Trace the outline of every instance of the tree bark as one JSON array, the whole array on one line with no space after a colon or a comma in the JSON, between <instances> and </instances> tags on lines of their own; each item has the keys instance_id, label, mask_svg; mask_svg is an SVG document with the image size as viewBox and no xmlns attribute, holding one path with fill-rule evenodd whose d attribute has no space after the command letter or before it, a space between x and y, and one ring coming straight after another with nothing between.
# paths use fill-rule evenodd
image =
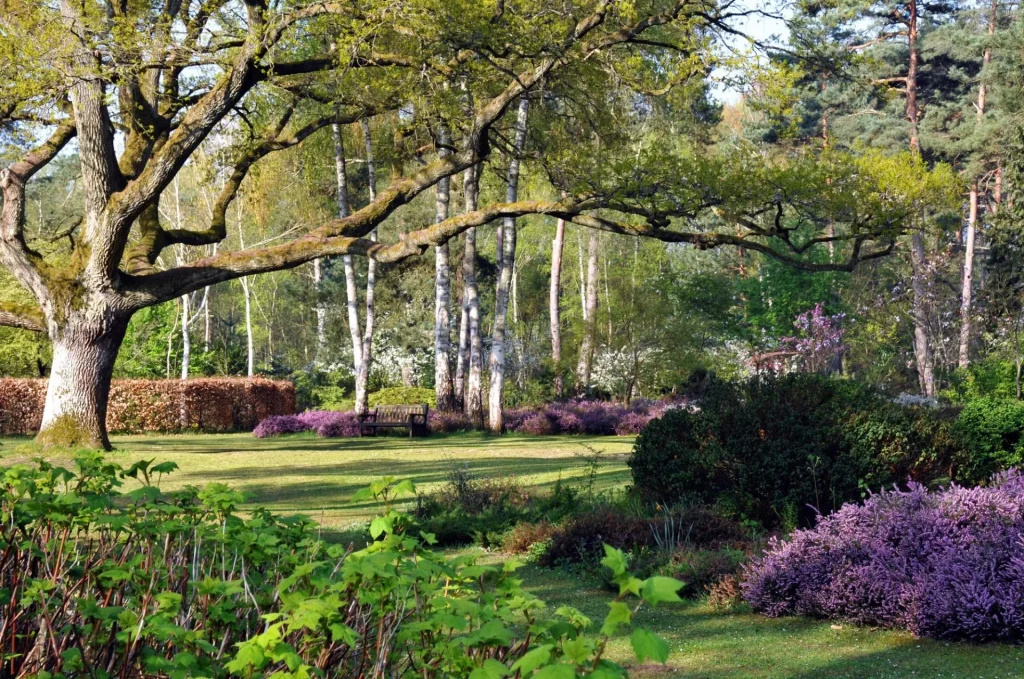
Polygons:
<instances>
[{"instance_id":1,"label":"tree bark","mask_svg":"<svg viewBox=\"0 0 1024 679\"><path fill-rule=\"evenodd\" d=\"M919 127L919 110L917 96L917 83L919 60L918 37L918 9L917 0L908 0L907 5L908 16L907 27L909 58L906 85L906 115L910 125L909 145L912 152L920 154Z\"/></svg>"},{"instance_id":2,"label":"tree bark","mask_svg":"<svg viewBox=\"0 0 1024 679\"><path fill-rule=\"evenodd\" d=\"M592 230L589 236L585 312L585 326L578 360L575 390L578 394L582 394L590 387L591 372L596 340L597 324L598 285L597 281L598 269L599 234Z\"/></svg>"},{"instance_id":3,"label":"tree bark","mask_svg":"<svg viewBox=\"0 0 1024 679\"><path fill-rule=\"evenodd\" d=\"M435 247L435 378L436 408L440 411L451 411L455 409L455 396L450 357L451 333L450 307L451 285L450 254L448 242ZM450 178L444 178L436 184L436 214L435 223L441 223L448 218L450 199ZM444 148L448 143L448 133L443 127L439 134L440 148L439 155L446 156L449 152Z\"/></svg>"},{"instance_id":4,"label":"tree bark","mask_svg":"<svg viewBox=\"0 0 1024 679\"><path fill-rule=\"evenodd\" d=\"M372 352L375 317L375 294L377 262L372 258L368 260L365 306L365 323L362 344L361 359L356 374L355 412L365 412L368 408L368 386L369 376L372 365ZM360 121L364 140L368 179L369 201L372 205L376 198L376 171L372 140L368 121L364 118ZM379 238L375 227L369 237L373 243Z\"/></svg>"},{"instance_id":5,"label":"tree bark","mask_svg":"<svg viewBox=\"0 0 1024 679\"><path fill-rule=\"evenodd\" d=\"M464 403L464 411L471 423L478 427L483 428L483 397L482 390L483 350L478 282L476 274L477 266L477 228L471 228L466 232L463 262L464 290L466 299L468 332L468 367ZM476 211L479 191L479 165L466 170L465 210L467 213Z\"/></svg>"},{"instance_id":6,"label":"tree bark","mask_svg":"<svg viewBox=\"0 0 1024 679\"><path fill-rule=\"evenodd\" d=\"M190 372L191 346L191 340L189 324L191 313L191 302L189 293L181 296L182 312L181 316L182 330L182 353L181 380L187 380Z\"/></svg>"},{"instance_id":7,"label":"tree bark","mask_svg":"<svg viewBox=\"0 0 1024 679\"><path fill-rule=\"evenodd\" d=\"M240 281L243 290L247 344L247 376L251 378L255 373L255 355L253 331L251 294L249 278L244 276Z\"/></svg>"},{"instance_id":8,"label":"tree bark","mask_svg":"<svg viewBox=\"0 0 1024 679\"><path fill-rule=\"evenodd\" d=\"M912 235L911 254L913 273L912 287L913 291L913 307L911 315L914 323L914 352L921 394L930 397L935 395L934 362L926 322L928 311L928 300L927 287L925 279L928 275L927 264L923 239L919 232Z\"/></svg>"},{"instance_id":9,"label":"tree bark","mask_svg":"<svg viewBox=\"0 0 1024 679\"><path fill-rule=\"evenodd\" d=\"M53 343L53 360L39 435L36 440L40 444L47 447L111 449L106 423L109 390L114 364L127 328L127 315L116 314L106 305L94 303L89 307L68 317L51 336Z\"/></svg>"},{"instance_id":10,"label":"tree bark","mask_svg":"<svg viewBox=\"0 0 1024 679\"><path fill-rule=\"evenodd\" d=\"M552 361L554 374L553 389L555 398L562 398L564 391L564 381L562 376L561 359L560 302L562 258L564 245L565 219L558 219L556 223L556 230L552 245L551 271L549 293L549 309Z\"/></svg>"},{"instance_id":11,"label":"tree bark","mask_svg":"<svg viewBox=\"0 0 1024 679\"><path fill-rule=\"evenodd\" d=\"M515 259L517 234L515 218L504 218L502 225L502 239L499 244L501 266L497 285L492 343L489 365L490 374L488 427L492 432L499 433L503 430L503 406L506 354L505 335L511 277ZM520 100L515 126L514 155L510 160L506 196L508 202L515 202L518 197L518 187L520 160L525 144L529 98L524 95Z\"/></svg>"},{"instance_id":12,"label":"tree bark","mask_svg":"<svg viewBox=\"0 0 1024 679\"><path fill-rule=\"evenodd\" d=\"M356 277L353 259L351 255L343 255L343 262L346 287L348 324L353 356L353 374L358 374L362 351L362 334L358 308L358 294ZM348 191L348 179L341 126L335 124L332 128L334 145L337 191L336 195L337 211L339 219L347 218L351 212Z\"/></svg>"},{"instance_id":13,"label":"tree bark","mask_svg":"<svg viewBox=\"0 0 1024 679\"><path fill-rule=\"evenodd\" d=\"M971 318L972 308L974 262L978 213L979 191L978 179L974 179L971 186L969 200L969 213L965 246L965 258L963 272L961 306L961 324L958 365L960 369L968 369L970 361L970 343L972 331L972 322ZM976 107L977 123L981 123L984 117L986 104L986 84L983 78L979 85ZM990 12L987 32L990 39L995 32L999 0L993 0ZM984 51L982 69L986 68L991 60L991 48L987 47Z\"/></svg>"}]
</instances>

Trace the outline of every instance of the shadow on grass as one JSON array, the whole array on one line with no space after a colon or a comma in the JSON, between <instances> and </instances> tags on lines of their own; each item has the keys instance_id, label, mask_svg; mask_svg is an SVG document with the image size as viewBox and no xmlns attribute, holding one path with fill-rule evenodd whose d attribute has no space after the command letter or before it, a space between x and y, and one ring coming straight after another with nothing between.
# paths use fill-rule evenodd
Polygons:
<instances>
[{"instance_id":1,"label":"shadow on grass","mask_svg":"<svg viewBox=\"0 0 1024 679\"><path fill-rule=\"evenodd\" d=\"M402 436L390 436L347 438L321 438L312 433L308 433L258 439L246 434L140 436L114 438L115 447L120 451L133 452L165 450L171 452L208 455L212 454L262 452L341 452L392 451L400 448L404 452L477 449L484 453L488 450L524 447L536 450L551 449L572 449L578 447L581 453L586 453L586 445L605 449L610 444L617 446L629 446L633 439L624 437L568 436L531 436L518 434L497 436L479 432L467 432L410 439Z\"/></svg>"}]
</instances>

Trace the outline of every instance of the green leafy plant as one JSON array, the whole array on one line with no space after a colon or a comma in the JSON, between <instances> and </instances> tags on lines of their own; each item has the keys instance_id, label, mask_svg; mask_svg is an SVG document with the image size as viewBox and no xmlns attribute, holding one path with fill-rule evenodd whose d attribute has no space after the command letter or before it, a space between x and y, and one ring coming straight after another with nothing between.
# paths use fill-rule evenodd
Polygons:
<instances>
[{"instance_id":1,"label":"green leafy plant","mask_svg":"<svg viewBox=\"0 0 1024 679\"><path fill-rule=\"evenodd\" d=\"M257 508L246 518L236 513L242 495L219 483L166 496L156 484L174 465L144 460L126 469L97 455L81 455L70 470L41 461L0 468L0 612L0 672L5 676L31 676L47 679L141 677L277 679L371 677L623 677L626 671L603 657L608 638L631 620L640 605L676 601L680 583L666 579L636 580L625 571L625 555L609 547L606 558L622 588L598 634L588 636L589 620L572 608L559 608L552 617L539 615L545 604L525 591L514 574L517 562L484 567L465 557L450 559L431 549L432 535L410 536L411 519L396 510L396 500L416 490L410 482L384 478L357 494L356 500L377 502L382 510L372 529L376 539L360 551L318 541L313 523L304 517L280 517ZM642 629L632 634L637 658L665 662L667 645Z\"/></svg>"}]
</instances>

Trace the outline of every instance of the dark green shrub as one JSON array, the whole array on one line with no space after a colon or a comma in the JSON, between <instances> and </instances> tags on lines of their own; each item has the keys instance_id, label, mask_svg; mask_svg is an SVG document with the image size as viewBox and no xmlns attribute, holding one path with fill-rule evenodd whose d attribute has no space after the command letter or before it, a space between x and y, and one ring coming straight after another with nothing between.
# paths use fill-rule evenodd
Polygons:
<instances>
[{"instance_id":1,"label":"dark green shrub","mask_svg":"<svg viewBox=\"0 0 1024 679\"><path fill-rule=\"evenodd\" d=\"M910 479L929 484L973 475L967 449L955 430L953 413L939 409L899 405L869 386L807 373L779 377L763 376L735 385L713 385L700 402L700 412L672 411L652 423L639 435L630 463L636 492L646 502L668 504L691 500L718 506L734 517L757 521L764 526L790 528L811 523L817 511L828 512L873 490Z\"/></svg>"},{"instance_id":2,"label":"dark green shrub","mask_svg":"<svg viewBox=\"0 0 1024 679\"><path fill-rule=\"evenodd\" d=\"M368 404L370 408L380 405L410 405L427 403L432 409L436 404L436 395L433 389L418 387L402 387L385 388L368 395Z\"/></svg>"},{"instance_id":3,"label":"dark green shrub","mask_svg":"<svg viewBox=\"0 0 1024 679\"><path fill-rule=\"evenodd\" d=\"M981 481L997 471L1021 465L1024 460L1024 402L1008 398L978 398L967 403L961 411L956 426L958 432L971 450L974 466L971 470L972 481Z\"/></svg>"}]
</instances>

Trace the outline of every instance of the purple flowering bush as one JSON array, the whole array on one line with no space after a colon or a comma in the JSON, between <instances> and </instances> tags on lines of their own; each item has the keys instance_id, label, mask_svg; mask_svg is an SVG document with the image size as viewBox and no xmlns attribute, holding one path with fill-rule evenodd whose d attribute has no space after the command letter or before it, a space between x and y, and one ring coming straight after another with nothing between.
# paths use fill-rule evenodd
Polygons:
<instances>
[{"instance_id":1,"label":"purple flowering bush","mask_svg":"<svg viewBox=\"0 0 1024 679\"><path fill-rule=\"evenodd\" d=\"M320 437L354 437L359 435L359 425L355 414L350 411L307 411L299 415L291 416L275 416L267 418L260 422L252 433L256 438L265 438L279 435L315 431Z\"/></svg>"},{"instance_id":2,"label":"purple flowering bush","mask_svg":"<svg viewBox=\"0 0 1024 679\"><path fill-rule=\"evenodd\" d=\"M506 431L534 435L571 434L606 435L636 435L653 419L661 416L670 405L664 402L637 398L628 408L612 402L581 400L550 404L537 408L521 408L505 410L504 417ZM359 424L354 412L316 410L293 416L274 416L261 421L252 434L258 438L313 431L323 437L354 437L359 435ZM472 424L463 413L431 410L428 417L428 428L433 433L448 433L473 429Z\"/></svg>"},{"instance_id":3,"label":"purple flowering bush","mask_svg":"<svg viewBox=\"0 0 1024 679\"><path fill-rule=\"evenodd\" d=\"M1024 477L1016 470L994 477L989 486L969 488L955 485L935 492L913 483L907 491L892 490L873 495L861 504L849 504L829 516L821 517L813 529L797 530L785 541L773 540L765 554L747 566L742 596L755 610L769 616L796 615L843 619L862 624L906 629L917 635L944 639L1021 641L1024 637Z\"/></svg>"},{"instance_id":4,"label":"purple flowering bush","mask_svg":"<svg viewBox=\"0 0 1024 679\"><path fill-rule=\"evenodd\" d=\"M590 400L573 400L563 403L552 403L537 409L525 408L506 411L504 417L507 431L536 435L549 434L626 435L635 435L653 419L661 416L669 406L664 402L638 398L628 408L613 402Z\"/></svg>"}]
</instances>

